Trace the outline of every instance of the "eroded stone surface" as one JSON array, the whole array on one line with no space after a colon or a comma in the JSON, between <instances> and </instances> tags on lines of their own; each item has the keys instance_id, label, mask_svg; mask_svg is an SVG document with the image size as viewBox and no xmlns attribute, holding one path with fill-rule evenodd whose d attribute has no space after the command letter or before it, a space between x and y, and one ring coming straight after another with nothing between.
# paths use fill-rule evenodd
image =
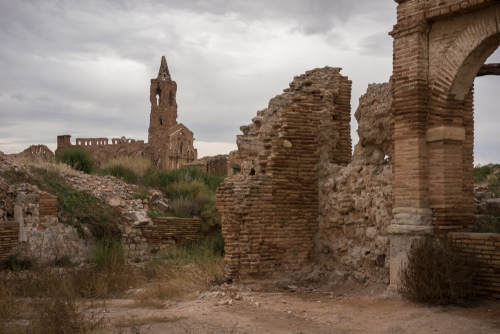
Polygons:
<instances>
[{"instance_id":1,"label":"eroded stone surface","mask_svg":"<svg viewBox=\"0 0 500 334\"><path fill-rule=\"evenodd\" d=\"M315 264L316 270L311 277L318 276L319 272L333 280L342 280L347 277L354 278L360 282L371 281L388 283L388 270L389 242L387 231L392 219L392 168L389 161L385 156L389 154L392 146L391 135L392 118L391 113L391 83L369 85L367 91L359 100L359 106L355 114L358 124L359 141L355 148L352 163L344 167L323 160L319 170L319 190L320 194L319 209L319 228L315 238Z\"/></svg>"}]
</instances>

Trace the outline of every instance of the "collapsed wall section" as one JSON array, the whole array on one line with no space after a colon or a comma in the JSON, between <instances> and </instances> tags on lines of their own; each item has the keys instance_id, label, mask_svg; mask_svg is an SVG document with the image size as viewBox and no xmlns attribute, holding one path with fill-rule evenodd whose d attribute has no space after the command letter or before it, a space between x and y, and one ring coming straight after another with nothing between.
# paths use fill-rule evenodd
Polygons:
<instances>
[{"instance_id":1,"label":"collapsed wall section","mask_svg":"<svg viewBox=\"0 0 500 334\"><path fill-rule=\"evenodd\" d=\"M358 130L359 142L355 147L352 163L344 167L323 160L319 167L319 189L320 193L319 228L315 238L315 263L316 271L310 275L314 277L322 276L331 281L341 281L349 277L360 282L388 282L389 239L386 231L392 219L392 169L390 159L392 150L391 83L369 85L367 92L359 100L359 105L355 115L358 122Z\"/></svg>"},{"instance_id":2,"label":"collapsed wall section","mask_svg":"<svg viewBox=\"0 0 500 334\"><path fill-rule=\"evenodd\" d=\"M237 137L238 151L233 158L241 163L241 171L236 175L225 180L217 192L217 206L222 218L222 231L225 241L225 275L227 280L248 280L254 277L272 277L286 273L298 272L304 265L310 263L313 247L313 237L318 229L319 192L318 187L318 164L320 156L332 163L346 165L351 158L350 119L350 99L351 81L340 74L340 68L325 67L313 70L295 78L283 94L272 99L267 109L259 111L250 125L241 127L243 134Z\"/></svg>"}]
</instances>

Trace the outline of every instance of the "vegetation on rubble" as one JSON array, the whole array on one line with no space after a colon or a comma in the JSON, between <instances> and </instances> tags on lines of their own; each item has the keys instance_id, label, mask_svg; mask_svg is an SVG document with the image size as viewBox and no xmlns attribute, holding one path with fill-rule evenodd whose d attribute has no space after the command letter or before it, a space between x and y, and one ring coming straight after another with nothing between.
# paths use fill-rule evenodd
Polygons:
<instances>
[{"instance_id":1,"label":"vegetation on rubble","mask_svg":"<svg viewBox=\"0 0 500 334\"><path fill-rule=\"evenodd\" d=\"M151 160L147 157L140 156L135 158L125 157L115 158L110 160L101 166L98 172L101 174L107 174L115 176L121 178L126 182L131 183L136 183L148 170L152 168ZM127 179L130 177L132 179Z\"/></svg>"},{"instance_id":2,"label":"vegetation on rubble","mask_svg":"<svg viewBox=\"0 0 500 334\"><path fill-rule=\"evenodd\" d=\"M0 172L0 176L4 178L11 184L28 183L36 186L41 190L45 191L57 197L57 210L60 214L61 221L74 226L81 232L84 227L87 227L93 235L100 240L119 240L121 233L119 227L120 212L118 208L109 207L93 196L86 192L76 190L60 175L58 171L35 167L29 167L29 173L12 169Z\"/></svg>"},{"instance_id":3,"label":"vegetation on rubble","mask_svg":"<svg viewBox=\"0 0 500 334\"><path fill-rule=\"evenodd\" d=\"M55 156L56 161L60 163L64 163L72 167L77 170L82 171L88 174L92 173L95 163L89 152L82 147L77 147L73 148L66 148Z\"/></svg>"},{"instance_id":4,"label":"vegetation on rubble","mask_svg":"<svg viewBox=\"0 0 500 334\"><path fill-rule=\"evenodd\" d=\"M500 233L500 216L491 214L484 214L486 215L481 215L476 221L474 226L473 227L472 232L483 233Z\"/></svg>"},{"instance_id":5,"label":"vegetation on rubble","mask_svg":"<svg viewBox=\"0 0 500 334\"><path fill-rule=\"evenodd\" d=\"M170 208L169 212L151 211L148 213L151 218L156 218L160 216L171 216L184 218L195 217L200 217L204 220L203 229L206 230L210 227L220 225L220 215L217 210L215 204L215 192L220 183L224 180L225 176L215 175L211 175L195 167L185 167L175 170L158 170L152 167L150 160L144 157L132 158L115 158L102 166L98 173L104 175L112 175L122 179L127 182L139 185L139 189L155 188L161 190L170 201ZM140 198L145 197L145 191L140 192L144 195L137 197Z\"/></svg>"},{"instance_id":6,"label":"vegetation on rubble","mask_svg":"<svg viewBox=\"0 0 500 334\"><path fill-rule=\"evenodd\" d=\"M106 299L126 296L135 300L131 307L163 307L163 301L167 299L177 299L199 290L206 289L212 284L221 283L223 276L223 260L221 256L220 236L182 248L177 248L165 253L159 252L156 258L140 266L135 267L124 264L119 243L111 242L100 242L91 260L90 265L72 266L62 268L46 267L36 264L30 270L21 272L0 271L0 327L3 333L83 333L95 330L106 330L107 326L131 327L121 322L115 323L107 322ZM156 319L160 322L172 321L172 319Z\"/></svg>"},{"instance_id":7,"label":"vegetation on rubble","mask_svg":"<svg viewBox=\"0 0 500 334\"><path fill-rule=\"evenodd\" d=\"M487 165L481 165L479 164L475 166L473 171L474 175L474 182L475 184L479 184L486 183L491 175L497 173L495 172L500 171L500 164L491 164L491 163Z\"/></svg>"},{"instance_id":8,"label":"vegetation on rubble","mask_svg":"<svg viewBox=\"0 0 500 334\"><path fill-rule=\"evenodd\" d=\"M476 296L476 290L474 286L474 282L477 275L477 260L473 257L465 257L454 249L453 245L446 239L440 239L428 238L420 242L414 242L408 255L408 261L407 265L402 267L399 273L401 284L398 289L400 293L411 301L430 304L443 305L453 304L464 306L470 303Z\"/></svg>"},{"instance_id":9,"label":"vegetation on rubble","mask_svg":"<svg viewBox=\"0 0 500 334\"><path fill-rule=\"evenodd\" d=\"M474 180L475 184L485 184L487 190L491 192L495 198L500 198L500 164L489 164L484 166L478 165L474 168ZM487 213L478 217L472 231L480 233L500 233L500 215L488 212Z\"/></svg>"}]
</instances>

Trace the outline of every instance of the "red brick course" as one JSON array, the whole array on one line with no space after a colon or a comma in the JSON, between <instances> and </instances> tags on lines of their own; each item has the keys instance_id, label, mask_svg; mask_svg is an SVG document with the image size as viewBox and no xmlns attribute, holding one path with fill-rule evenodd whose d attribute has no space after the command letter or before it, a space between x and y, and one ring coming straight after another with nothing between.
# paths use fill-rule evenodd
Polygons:
<instances>
[{"instance_id":1,"label":"red brick course","mask_svg":"<svg viewBox=\"0 0 500 334\"><path fill-rule=\"evenodd\" d=\"M19 224L17 221L6 221L4 222L0 221L0 260L5 260L11 255L16 253L18 248L18 244Z\"/></svg>"},{"instance_id":2,"label":"red brick course","mask_svg":"<svg viewBox=\"0 0 500 334\"><path fill-rule=\"evenodd\" d=\"M478 293L481 298L500 300L500 234L480 233L450 233L451 240L456 244L464 256L475 256L480 264L477 285Z\"/></svg>"}]
</instances>

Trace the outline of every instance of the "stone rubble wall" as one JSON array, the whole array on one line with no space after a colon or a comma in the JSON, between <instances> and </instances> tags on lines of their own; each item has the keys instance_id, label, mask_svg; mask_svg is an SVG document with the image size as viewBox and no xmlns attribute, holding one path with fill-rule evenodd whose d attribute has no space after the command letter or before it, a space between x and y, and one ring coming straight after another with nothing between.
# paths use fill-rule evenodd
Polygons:
<instances>
[{"instance_id":1,"label":"stone rubble wall","mask_svg":"<svg viewBox=\"0 0 500 334\"><path fill-rule=\"evenodd\" d=\"M155 219L155 223L151 225L133 226L124 227L121 241L124 246L125 256L130 259L139 259L144 260L153 257L159 251L165 251L172 247L184 246L200 240L208 235L213 235L221 229L214 229L210 230L205 233L201 232L202 219L197 218L160 217Z\"/></svg>"},{"instance_id":2,"label":"stone rubble wall","mask_svg":"<svg viewBox=\"0 0 500 334\"><path fill-rule=\"evenodd\" d=\"M237 137L238 152L230 160L241 162L241 172L225 181L218 189L217 206L222 217L222 231L225 241L226 264L225 277L230 280L249 280L253 278L272 277L297 272L312 261L313 238L318 228L318 165L320 158L330 163L347 164L351 158L350 119L350 96L351 82L339 73L339 68L327 67L313 70L295 78L283 94L271 99L269 107L258 112L251 125L241 127L243 134ZM332 130L326 132L321 129Z\"/></svg>"},{"instance_id":3,"label":"stone rubble wall","mask_svg":"<svg viewBox=\"0 0 500 334\"><path fill-rule=\"evenodd\" d=\"M51 261L65 257L76 263L87 260L96 246L96 241L84 227L83 236L73 227L57 217L57 198L29 184L9 185L0 176L0 259L18 252L22 258L31 258L42 262ZM137 187L110 176L100 177L70 170L71 172L62 174L71 185L78 190L87 192L111 206L119 207L122 213L122 241L126 257L130 260L140 259L146 260L153 256L152 249L162 249L187 244L200 239L205 234L199 233L201 229L201 219L167 218L158 218L156 222L147 216L148 209L167 211L169 207L168 202L158 191L151 189L149 199L133 199ZM19 171L25 170L25 166L0 156L0 171L12 168ZM215 231L207 231L210 235Z\"/></svg>"},{"instance_id":4,"label":"stone rubble wall","mask_svg":"<svg viewBox=\"0 0 500 334\"><path fill-rule=\"evenodd\" d=\"M392 219L392 168L390 163L392 122L391 113L391 83L369 85L366 94L360 97L358 109L355 114L358 124L359 141L355 148L351 164L344 167L324 161L320 166L319 190L320 194L319 207L319 228L315 238L315 270L311 276L316 276L320 273L333 281L353 278L360 282L381 282L388 283L388 270L389 242L387 231Z\"/></svg>"},{"instance_id":5,"label":"stone rubble wall","mask_svg":"<svg viewBox=\"0 0 500 334\"><path fill-rule=\"evenodd\" d=\"M0 230L0 240L7 240L11 243L10 250L6 252L4 244L2 253L9 255L19 252L21 258L33 258L41 262L52 261L59 258L68 257L74 262L81 262L87 258L94 243L90 240L81 239L75 227L65 225L59 222L56 213L56 204L57 198L47 193L39 191L37 187L27 184L21 184L17 186L8 186L3 178L0 178L0 191L0 197L5 199L0 201L0 210L3 214ZM11 247L15 239L16 247Z\"/></svg>"}]
</instances>

